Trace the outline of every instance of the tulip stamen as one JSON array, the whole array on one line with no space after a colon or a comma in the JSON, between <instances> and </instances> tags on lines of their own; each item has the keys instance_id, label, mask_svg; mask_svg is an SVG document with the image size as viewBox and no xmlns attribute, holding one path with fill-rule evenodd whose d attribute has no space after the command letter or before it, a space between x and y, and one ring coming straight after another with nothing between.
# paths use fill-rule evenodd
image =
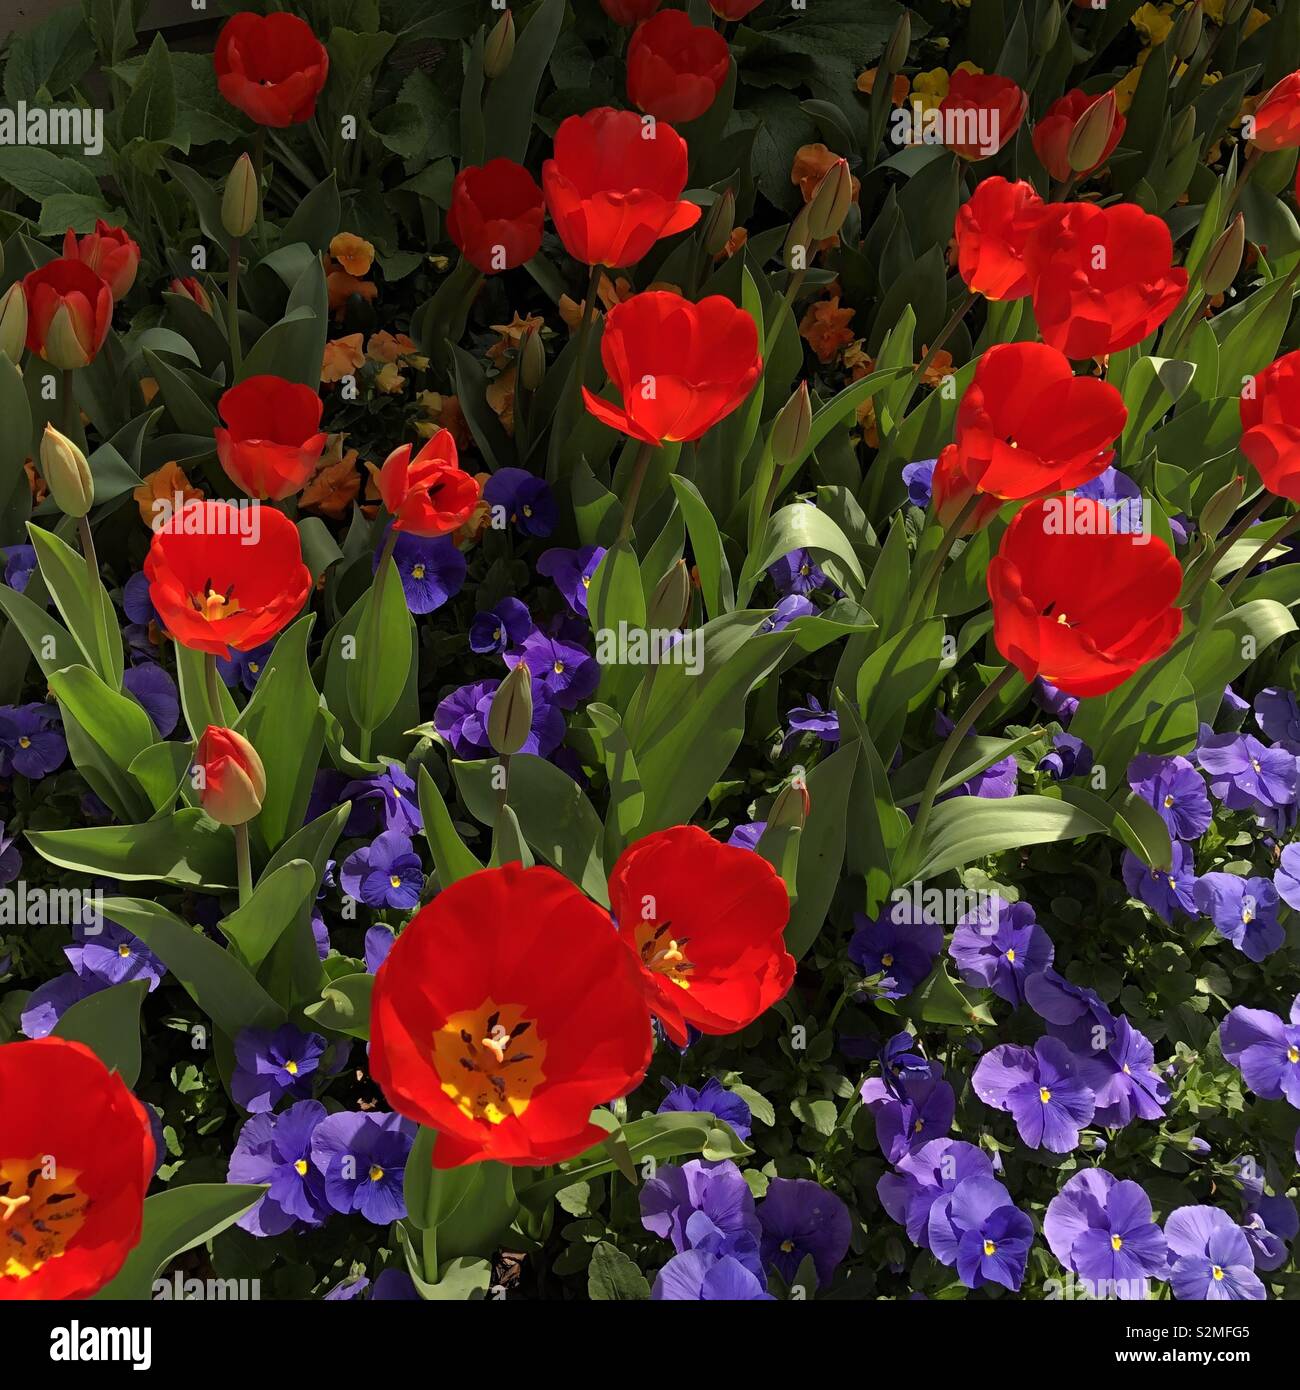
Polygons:
<instances>
[{"instance_id":1,"label":"tulip stamen","mask_svg":"<svg viewBox=\"0 0 1300 1390\"><path fill-rule=\"evenodd\" d=\"M495 1124L526 1109L537 1086L545 1079L542 1069L547 1044L537 1036L533 1021L522 1017L522 1009L516 1006L498 1007L489 1000L481 1008L452 1016L434 1038L434 1055L444 1092L453 1099L467 1117ZM530 1050L515 1050L516 1041L532 1031Z\"/></svg>"},{"instance_id":2,"label":"tulip stamen","mask_svg":"<svg viewBox=\"0 0 1300 1390\"><path fill-rule=\"evenodd\" d=\"M68 1242L82 1226L91 1201L76 1183L80 1173L73 1170L56 1170L48 1176L42 1159L0 1159L0 1277L28 1278L50 1259L62 1254Z\"/></svg>"}]
</instances>

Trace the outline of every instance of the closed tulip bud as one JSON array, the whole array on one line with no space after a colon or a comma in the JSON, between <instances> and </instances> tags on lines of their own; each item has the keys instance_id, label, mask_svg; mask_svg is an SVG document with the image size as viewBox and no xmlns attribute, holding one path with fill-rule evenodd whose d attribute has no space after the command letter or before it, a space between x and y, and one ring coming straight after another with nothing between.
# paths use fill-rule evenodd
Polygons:
<instances>
[{"instance_id":1,"label":"closed tulip bud","mask_svg":"<svg viewBox=\"0 0 1300 1390\"><path fill-rule=\"evenodd\" d=\"M228 178L221 205L222 224L227 234L233 237L242 237L250 231L256 221L259 203L259 193L255 168L246 152L236 162Z\"/></svg>"},{"instance_id":2,"label":"closed tulip bud","mask_svg":"<svg viewBox=\"0 0 1300 1390\"><path fill-rule=\"evenodd\" d=\"M1224 7L1224 24L1235 24L1247 15L1253 7L1254 0L1227 0Z\"/></svg>"},{"instance_id":3,"label":"closed tulip bud","mask_svg":"<svg viewBox=\"0 0 1300 1390\"><path fill-rule=\"evenodd\" d=\"M15 282L0 298L0 353L16 364L19 360L25 345L28 318L26 299L21 282Z\"/></svg>"},{"instance_id":4,"label":"closed tulip bud","mask_svg":"<svg viewBox=\"0 0 1300 1390\"><path fill-rule=\"evenodd\" d=\"M484 48L483 70L488 79L494 79L502 75L508 68L514 55L516 36L515 24L510 10L506 10L487 37Z\"/></svg>"},{"instance_id":5,"label":"closed tulip bud","mask_svg":"<svg viewBox=\"0 0 1300 1390\"><path fill-rule=\"evenodd\" d=\"M1037 31L1037 43L1038 51L1043 54L1049 53L1055 45L1060 31L1061 13L1059 5L1055 3L1049 3Z\"/></svg>"},{"instance_id":6,"label":"closed tulip bud","mask_svg":"<svg viewBox=\"0 0 1300 1390\"><path fill-rule=\"evenodd\" d=\"M809 220L809 210L807 204L799 212L792 223L785 243L784 254L786 268L791 271L802 271L808 268L810 247L812 242Z\"/></svg>"},{"instance_id":7,"label":"closed tulip bud","mask_svg":"<svg viewBox=\"0 0 1300 1390\"><path fill-rule=\"evenodd\" d=\"M735 220L735 198L732 190L728 187L715 201L704 224L702 240L705 251L710 255L718 255L725 247L734 228Z\"/></svg>"},{"instance_id":8,"label":"closed tulip bud","mask_svg":"<svg viewBox=\"0 0 1300 1390\"><path fill-rule=\"evenodd\" d=\"M1240 505L1244 495L1244 478L1239 475L1234 477L1214 494L1205 505L1198 520L1198 527L1202 536L1211 539L1218 536Z\"/></svg>"},{"instance_id":9,"label":"closed tulip bud","mask_svg":"<svg viewBox=\"0 0 1300 1390\"><path fill-rule=\"evenodd\" d=\"M802 381L778 414L772 426L770 445L773 458L778 467L787 467L802 459L811 432L812 414L811 402L807 382Z\"/></svg>"},{"instance_id":10,"label":"closed tulip bud","mask_svg":"<svg viewBox=\"0 0 1300 1390\"><path fill-rule=\"evenodd\" d=\"M1176 154L1182 150L1194 137L1196 133L1196 114L1194 108L1189 107L1174 122L1171 133L1171 153Z\"/></svg>"},{"instance_id":11,"label":"closed tulip bud","mask_svg":"<svg viewBox=\"0 0 1300 1390\"><path fill-rule=\"evenodd\" d=\"M237 826L245 824L259 814L266 794L266 777L262 761L250 741L232 729L209 725L200 739L195 754L194 779L200 805L211 818L224 825Z\"/></svg>"},{"instance_id":12,"label":"closed tulip bud","mask_svg":"<svg viewBox=\"0 0 1300 1390\"><path fill-rule=\"evenodd\" d=\"M1212 296L1222 294L1233 284L1241 265L1245 247L1245 235L1244 216L1239 212L1214 244L1206 260L1202 277L1202 287L1206 295Z\"/></svg>"},{"instance_id":13,"label":"closed tulip bud","mask_svg":"<svg viewBox=\"0 0 1300 1390\"><path fill-rule=\"evenodd\" d=\"M499 755L508 756L519 751L529 737L533 718L533 704L531 688L531 672L521 659L501 682L493 698L489 714L487 731L490 743Z\"/></svg>"},{"instance_id":14,"label":"closed tulip bud","mask_svg":"<svg viewBox=\"0 0 1300 1390\"><path fill-rule=\"evenodd\" d=\"M1084 110L1071 132L1066 153L1070 168L1078 174L1094 170L1104 158L1118 115L1116 94L1113 88L1108 90Z\"/></svg>"},{"instance_id":15,"label":"closed tulip bud","mask_svg":"<svg viewBox=\"0 0 1300 1390\"><path fill-rule=\"evenodd\" d=\"M793 828L802 829L805 824L810 807L810 798L804 782L801 776L791 781L774 799L769 810L766 823L768 829Z\"/></svg>"},{"instance_id":16,"label":"closed tulip bud","mask_svg":"<svg viewBox=\"0 0 1300 1390\"><path fill-rule=\"evenodd\" d=\"M851 174L846 160L842 158L836 161L821 179L808 206L808 220L810 233L815 240L820 241L837 234L844 223L853 199Z\"/></svg>"},{"instance_id":17,"label":"closed tulip bud","mask_svg":"<svg viewBox=\"0 0 1300 1390\"><path fill-rule=\"evenodd\" d=\"M908 59L911 39L910 11L904 10L897 23L885 51L882 62L884 73L877 75L881 79L898 73L905 65ZM888 82L882 84L888 89Z\"/></svg>"},{"instance_id":18,"label":"closed tulip bud","mask_svg":"<svg viewBox=\"0 0 1300 1390\"><path fill-rule=\"evenodd\" d=\"M1203 28L1203 7L1200 0L1196 1L1184 9L1172 33L1173 50L1177 59L1186 60L1193 55L1200 41Z\"/></svg>"},{"instance_id":19,"label":"closed tulip bud","mask_svg":"<svg viewBox=\"0 0 1300 1390\"><path fill-rule=\"evenodd\" d=\"M525 335L519 351L518 379L521 385L525 390L534 391L540 387L546 371L545 350L538 331L535 327Z\"/></svg>"},{"instance_id":20,"label":"closed tulip bud","mask_svg":"<svg viewBox=\"0 0 1300 1390\"><path fill-rule=\"evenodd\" d=\"M87 514L94 502L94 487L92 475L85 455L75 443L47 423L39 449L42 473L57 506L69 517L80 518Z\"/></svg>"},{"instance_id":21,"label":"closed tulip bud","mask_svg":"<svg viewBox=\"0 0 1300 1390\"><path fill-rule=\"evenodd\" d=\"M647 607L647 626L651 629L677 630L684 621L691 600L691 583L688 569L683 559L678 559L661 579L650 597Z\"/></svg>"}]
</instances>

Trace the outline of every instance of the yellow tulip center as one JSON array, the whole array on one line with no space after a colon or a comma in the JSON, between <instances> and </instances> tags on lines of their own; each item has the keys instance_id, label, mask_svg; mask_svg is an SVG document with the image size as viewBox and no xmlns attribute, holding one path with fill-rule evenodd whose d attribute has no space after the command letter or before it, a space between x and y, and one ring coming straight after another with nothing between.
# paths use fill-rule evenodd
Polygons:
<instances>
[{"instance_id":1,"label":"yellow tulip center","mask_svg":"<svg viewBox=\"0 0 1300 1390\"><path fill-rule=\"evenodd\" d=\"M0 1160L0 1275L23 1279L37 1272L45 1263L63 1254L68 1244L83 1224L91 1201L77 1183L80 1171L58 1167L49 1155Z\"/></svg>"},{"instance_id":2,"label":"yellow tulip center","mask_svg":"<svg viewBox=\"0 0 1300 1390\"><path fill-rule=\"evenodd\" d=\"M689 938L672 936L672 922L642 922L638 923L636 931L637 949L643 964L649 969L663 975L671 982L685 989L690 987L689 974L694 968L684 951Z\"/></svg>"},{"instance_id":3,"label":"yellow tulip center","mask_svg":"<svg viewBox=\"0 0 1300 1390\"><path fill-rule=\"evenodd\" d=\"M443 1090L467 1117L494 1125L525 1112L536 1089L544 1083L547 1045L520 1005L497 1005L490 997L478 1007L451 1015L433 1037L434 1062Z\"/></svg>"}]
</instances>

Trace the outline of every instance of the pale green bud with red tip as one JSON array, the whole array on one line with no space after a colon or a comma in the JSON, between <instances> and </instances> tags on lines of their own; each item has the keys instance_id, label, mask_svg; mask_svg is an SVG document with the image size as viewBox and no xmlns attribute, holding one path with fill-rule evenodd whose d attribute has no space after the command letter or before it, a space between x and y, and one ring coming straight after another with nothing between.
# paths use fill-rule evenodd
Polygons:
<instances>
[{"instance_id":1,"label":"pale green bud with red tip","mask_svg":"<svg viewBox=\"0 0 1300 1390\"><path fill-rule=\"evenodd\" d=\"M94 502L94 483L87 459L76 443L47 423L41 442L39 451L42 473L57 506L68 516L79 519L88 513Z\"/></svg>"},{"instance_id":2,"label":"pale green bud with red tip","mask_svg":"<svg viewBox=\"0 0 1300 1390\"><path fill-rule=\"evenodd\" d=\"M262 761L251 743L233 729L209 725L198 742L194 764L194 781L200 805L207 815L221 824L235 826L246 824L260 813L266 794L266 776Z\"/></svg>"}]
</instances>

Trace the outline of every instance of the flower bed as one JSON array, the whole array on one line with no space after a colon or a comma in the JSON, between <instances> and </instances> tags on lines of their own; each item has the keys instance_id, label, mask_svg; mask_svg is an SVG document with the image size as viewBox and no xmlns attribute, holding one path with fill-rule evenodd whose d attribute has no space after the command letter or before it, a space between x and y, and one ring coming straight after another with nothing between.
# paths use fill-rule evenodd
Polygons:
<instances>
[{"instance_id":1,"label":"flower bed","mask_svg":"<svg viewBox=\"0 0 1300 1390\"><path fill-rule=\"evenodd\" d=\"M226 1280L264 1299L1236 1299L1295 1298L1300 1088L1300 758L1292 504L1300 500L1300 328L1296 322L1300 8L1284 5L851 0L538 0L514 13L467 0L301 0L146 39L117 7L62 8L8 44L0 130L0 1298L193 1297Z\"/></svg>"}]
</instances>

